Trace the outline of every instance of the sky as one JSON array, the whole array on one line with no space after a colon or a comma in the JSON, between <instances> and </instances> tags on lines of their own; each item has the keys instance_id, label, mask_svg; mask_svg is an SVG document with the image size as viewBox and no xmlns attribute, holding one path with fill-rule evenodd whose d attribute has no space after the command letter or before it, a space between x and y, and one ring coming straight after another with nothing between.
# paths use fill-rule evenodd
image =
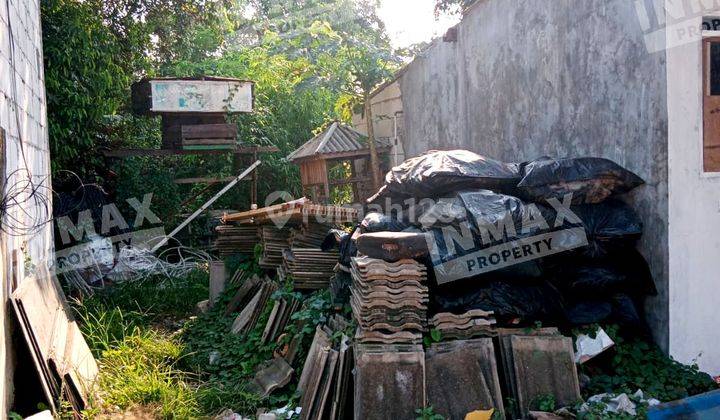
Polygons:
<instances>
[{"instance_id":1,"label":"sky","mask_svg":"<svg viewBox=\"0 0 720 420\"><path fill-rule=\"evenodd\" d=\"M404 48L420 42L426 42L444 34L448 28L459 22L460 16L441 15L437 21L434 15L434 6L435 0L381 0L381 6L378 12L385 24L394 48Z\"/></svg>"}]
</instances>

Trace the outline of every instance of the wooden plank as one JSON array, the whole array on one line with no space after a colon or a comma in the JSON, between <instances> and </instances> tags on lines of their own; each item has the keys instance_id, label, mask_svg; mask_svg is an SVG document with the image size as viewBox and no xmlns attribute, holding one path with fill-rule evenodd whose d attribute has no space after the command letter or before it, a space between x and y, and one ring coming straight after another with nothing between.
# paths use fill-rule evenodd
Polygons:
<instances>
[{"instance_id":1,"label":"wooden plank","mask_svg":"<svg viewBox=\"0 0 720 420\"><path fill-rule=\"evenodd\" d=\"M181 132L183 141L197 139L226 139L235 140L237 136L238 130L236 124L198 124L194 125L181 125Z\"/></svg>"},{"instance_id":2,"label":"wooden plank","mask_svg":"<svg viewBox=\"0 0 720 420\"><path fill-rule=\"evenodd\" d=\"M103 155L107 157L116 157L121 158L139 156L157 157L181 155L193 155L206 154L210 155L217 154L226 154L230 153L251 155L255 153L267 153L278 152L279 148L272 146L253 147L243 146L239 146L233 149L221 150L193 150L171 149L125 149L102 151Z\"/></svg>"},{"instance_id":3,"label":"wooden plank","mask_svg":"<svg viewBox=\"0 0 720 420\"><path fill-rule=\"evenodd\" d=\"M720 148L716 147L720 145L720 95L712 95L710 84L712 73L720 72L720 68L714 68L711 47L714 44L720 44L720 37L703 38L703 149L703 162L704 172L720 172Z\"/></svg>"},{"instance_id":4,"label":"wooden plank","mask_svg":"<svg viewBox=\"0 0 720 420\"><path fill-rule=\"evenodd\" d=\"M185 139L181 142L184 150L205 150L199 147L203 146L207 147L212 146L233 146L238 143L235 139L215 138L201 138L197 139Z\"/></svg>"}]
</instances>

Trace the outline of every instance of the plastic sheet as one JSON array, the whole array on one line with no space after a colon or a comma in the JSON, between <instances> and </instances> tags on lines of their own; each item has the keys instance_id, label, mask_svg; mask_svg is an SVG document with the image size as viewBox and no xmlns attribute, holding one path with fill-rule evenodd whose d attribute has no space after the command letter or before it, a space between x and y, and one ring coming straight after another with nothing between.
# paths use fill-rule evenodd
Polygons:
<instances>
[{"instance_id":1,"label":"plastic sheet","mask_svg":"<svg viewBox=\"0 0 720 420\"><path fill-rule=\"evenodd\" d=\"M625 293L633 296L656 295L657 291L647 262L637 250L631 248L619 252L615 252L602 258L590 258L572 255L565 255L557 257L545 266L546 271L550 273L551 282L566 295L581 299L590 297L597 298L603 298L611 296L617 293Z\"/></svg>"},{"instance_id":2,"label":"plastic sheet","mask_svg":"<svg viewBox=\"0 0 720 420\"><path fill-rule=\"evenodd\" d=\"M602 203L573 206L572 210L582 221L588 237L589 245L584 251L586 255L594 257L606 255L617 248L632 248L643 233L643 224L637 213L628 205L618 200L609 200Z\"/></svg>"},{"instance_id":3,"label":"plastic sheet","mask_svg":"<svg viewBox=\"0 0 720 420\"><path fill-rule=\"evenodd\" d=\"M495 316L501 318L521 318L527 321L556 321L563 318L563 308L561 295L550 283L543 281L491 281L487 282L476 279L467 280L433 290L432 297L435 311L442 312L462 313L474 309L480 309L488 311L494 311Z\"/></svg>"},{"instance_id":4,"label":"plastic sheet","mask_svg":"<svg viewBox=\"0 0 720 420\"><path fill-rule=\"evenodd\" d=\"M523 165L523 177L517 186L522 198L534 201L542 202L550 198L562 199L566 194L572 194L572 204L588 204L599 203L614 195L625 193L645 183L639 176L608 159L592 157L557 159L543 157Z\"/></svg>"},{"instance_id":5,"label":"plastic sheet","mask_svg":"<svg viewBox=\"0 0 720 420\"><path fill-rule=\"evenodd\" d=\"M378 198L387 197L410 197L421 198L438 197L451 191L479 188L500 191L505 191L513 187L519 180L518 166L497 161L466 150L455 150L451 151L431 151L421 156L407 160L400 165L391 169L387 175L384 187L370 202L376 202Z\"/></svg>"},{"instance_id":6,"label":"plastic sheet","mask_svg":"<svg viewBox=\"0 0 720 420\"><path fill-rule=\"evenodd\" d=\"M372 212L367 214L360 224L360 226L362 233L372 233L388 231L389 232L398 232L402 231L408 227L408 225L397 220L395 217L376 212Z\"/></svg>"}]
</instances>

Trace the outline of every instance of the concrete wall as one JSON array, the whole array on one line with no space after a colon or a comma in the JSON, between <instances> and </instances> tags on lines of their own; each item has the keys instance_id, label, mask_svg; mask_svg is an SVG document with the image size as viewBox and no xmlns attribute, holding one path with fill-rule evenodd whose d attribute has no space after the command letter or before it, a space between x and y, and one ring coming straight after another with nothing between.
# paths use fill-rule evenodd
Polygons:
<instances>
[{"instance_id":1,"label":"concrete wall","mask_svg":"<svg viewBox=\"0 0 720 420\"><path fill-rule=\"evenodd\" d=\"M0 2L0 126L6 134L1 148L6 167L0 169L3 178L22 168L28 168L35 185L43 183L49 187L50 160L48 147L40 17L40 0L11 0ZM19 283L26 274L25 268L45 264L52 253L52 226L48 224L37 233L21 236L12 236L0 232L0 278L2 278L0 316L0 372L4 372L4 379L0 384L0 413L7 414L12 398L12 384L13 355L10 345L11 326L7 303L10 280L15 277ZM28 170L14 174L8 181L8 185L13 185L28 174ZM21 209L15 207L7 211L15 216L22 218ZM32 213L38 211L36 207L25 204L23 209ZM12 254L17 258L17 271L13 273ZM20 367L30 373L33 368L29 366ZM5 228L7 218L0 222Z\"/></svg>"},{"instance_id":2,"label":"concrete wall","mask_svg":"<svg viewBox=\"0 0 720 420\"><path fill-rule=\"evenodd\" d=\"M720 294L718 283L720 276L720 174L704 174L702 162L703 122L702 117L701 40L696 37L680 40L681 45L667 50L669 139L669 191L670 195L669 220L670 286L669 290L670 310L670 352L677 359L686 363L696 361L703 370L720 375L720 351L717 321L717 311ZM701 16L684 18L679 25L683 27L700 28ZM705 15L720 16L720 7L715 5L715 10L704 10ZM668 46L679 41L670 30L667 34ZM695 2L683 0L687 9Z\"/></svg>"},{"instance_id":3,"label":"concrete wall","mask_svg":"<svg viewBox=\"0 0 720 420\"><path fill-rule=\"evenodd\" d=\"M521 161L545 155L563 156L600 156L609 158L639 174L648 182L630 197L647 226L640 250L648 257L660 295L648 301L648 318L658 343L668 350L668 256L667 125L666 80L665 55L648 53L633 2L626 0L481 0L468 11L459 25L456 42L437 41L408 67L400 80L407 138L405 151L410 157L431 149L466 148L504 161Z\"/></svg>"}]
</instances>

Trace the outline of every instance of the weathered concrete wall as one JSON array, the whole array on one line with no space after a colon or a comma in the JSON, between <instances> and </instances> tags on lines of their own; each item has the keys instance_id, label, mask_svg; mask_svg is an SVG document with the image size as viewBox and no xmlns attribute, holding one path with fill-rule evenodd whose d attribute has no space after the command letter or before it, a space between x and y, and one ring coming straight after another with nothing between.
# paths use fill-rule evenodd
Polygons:
<instances>
[{"instance_id":1,"label":"weathered concrete wall","mask_svg":"<svg viewBox=\"0 0 720 420\"><path fill-rule=\"evenodd\" d=\"M545 155L564 156L600 156L609 158L634 171L648 182L631 197L647 228L640 248L650 263L660 295L648 301L648 317L658 343L668 349L668 267L667 116L665 55L648 53L633 2L625 0L481 0L473 6L459 25L457 42L437 41L410 65L400 80L405 121L407 156L415 156L429 149L465 148L506 161L521 161Z\"/></svg>"},{"instance_id":2,"label":"weathered concrete wall","mask_svg":"<svg viewBox=\"0 0 720 420\"><path fill-rule=\"evenodd\" d=\"M670 195L669 218L670 286L669 290L670 312L670 352L677 359L686 363L696 361L700 368L714 374L720 374L720 351L717 321L717 308L720 301L720 288L717 283L720 273L720 173L709 174L703 173L702 148L703 141L702 82L702 66L701 41L698 37L679 39L668 31L667 38L668 45L681 40L682 45L667 50L669 137L669 191ZM700 15L680 20L679 28L699 28L701 21ZM720 6L715 2L714 10L704 10L705 15L720 16ZM684 0L673 4L684 3L686 10L691 10L692 1ZM707 2L709 8L713 2Z\"/></svg>"},{"instance_id":3,"label":"weathered concrete wall","mask_svg":"<svg viewBox=\"0 0 720 420\"><path fill-rule=\"evenodd\" d=\"M40 16L40 0L11 0L0 2L0 127L6 132L0 153L4 154L5 168L0 167L0 174L4 178L15 173L8 181L9 185L18 182L30 172L36 185L45 182L49 186L50 161L47 136L46 113ZM0 369L5 374L0 386L0 413L6 416L12 397L12 385L13 357L10 345L10 316L7 305L9 282L14 276L20 282L26 274L24 267L45 264L52 253L52 227L48 223L39 233L23 236L12 236L0 232L0 275L2 279L0 313ZM8 210L13 216L22 218L21 209L16 207ZM13 275L12 258L14 252L18 261L17 272ZM24 204L24 211L34 212L39 209ZM29 373L33 367L23 366ZM15 172L26 167L28 171ZM5 227L6 218L0 222Z\"/></svg>"}]
</instances>

